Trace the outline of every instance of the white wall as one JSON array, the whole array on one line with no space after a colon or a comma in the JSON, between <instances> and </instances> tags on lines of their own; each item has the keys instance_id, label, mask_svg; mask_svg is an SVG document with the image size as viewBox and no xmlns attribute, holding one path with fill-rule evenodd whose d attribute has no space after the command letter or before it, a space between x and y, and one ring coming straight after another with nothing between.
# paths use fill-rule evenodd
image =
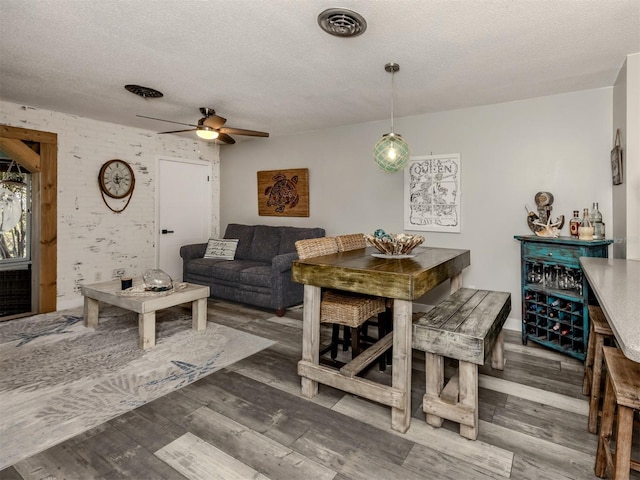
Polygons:
<instances>
[{"instance_id":1,"label":"white wall","mask_svg":"<svg viewBox=\"0 0 640 480\"><path fill-rule=\"evenodd\" d=\"M0 101L0 124L56 133L58 137L58 215L57 308L62 309L83 304L79 289L79 284L111 279L114 269L124 268L129 275L141 275L145 270L156 266L156 246L157 238L155 198L157 157L161 155L178 158L204 160L213 163L212 234L217 234L219 223L219 152L215 145L173 135L159 136L153 132ZM98 173L103 163L115 157L130 162L136 177L136 184L132 199L126 210L119 214L111 212L103 202L98 185Z\"/></svg>"},{"instance_id":2,"label":"white wall","mask_svg":"<svg viewBox=\"0 0 640 480\"><path fill-rule=\"evenodd\" d=\"M223 232L228 222L321 226L331 235L382 228L390 232L403 231L403 175L380 172L372 161L373 145L389 128L389 121L352 125L296 135L248 140L220 149L220 166L215 146L176 136L159 136L151 132L0 101L0 123L57 133L59 137L58 230L58 309L80 303L78 283L95 281L96 274L109 279L114 268L125 267L130 274L139 274L154 265L156 233L154 205L156 155L208 160L214 163L214 186L212 235ZM610 235L612 231L612 191L609 158L612 118L612 87L508 103L396 119L396 128L408 141L415 156L436 153L460 153L462 165L462 233L454 234L423 232L427 245L471 249L472 264L463 275L464 285L512 292L512 316L520 317L519 243L512 238L516 234L529 234L523 204L533 205L536 191L551 191L555 197L553 214L569 218L573 209L591 208L592 202L598 201ZM310 218L258 217L256 171L305 167L310 169ZM137 180L134 198L125 212L117 216L104 206L96 182L100 166L110 158L122 158L133 165ZM220 205L215 188L220 178ZM566 225L561 235L569 234Z\"/></svg>"},{"instance_id":3,"label":"white wall","mask_svg":"<svg viewBox=\"0 0 640 480\"><path fill-rule=\"evenodd\" d=\"M613 100L613 122L612 139L615 139L616 130L620 129L620 137L623 156L623 183L613 187L613 206L616 229L614 233L617 240L613 250L613 257L618 258L629 258L640 259L640 81L640 53L629 55L620 71L614 87ZM613 140L610 145L613 149Z\"/></svg>"},{"instance_id":4,"label":"white wall","mask_svg":"<svg viewBox=\"0 0 640 480\"><path fill-rule=\"evenodd\" d=\"M564 214L567 222L561 233L568 236L568 221L574 209L590 208L597 201L608 229L612 227L612 192L609 156L612 119L612 87L487 106L395 119L396 131L404 136L416 156L434 153L460 153L462 173L462 232L458 234L424 232L426 245L471 249L471 265L463 274L463 285L511 292L513 305L511 316L520 318L520 245L512 236L531 233L526 224L525 203L533 207L537 191L551 191L555 198L553 215ZM221 149L221 231L231 222L324 227L329 235L357 232L372 232L379 227L394 233L403 231L403 174L384 174L372 161L372 148L381 135L389 130L389 121L339 127L296 135L251 140ZM256 171L286 168L310 168L310 218L258 217Z\"/></svg>"},{"instance_id":5,"label":"white wall","mask_svg":"<svg viewBox=\"0 0 640 480\"><path fill-rule=\"evenodd\" d=\"M623 152L626 158L627 122L626 124L627 108L627 66L625 62L618 75L613 91L613 128L611 139L611 148L615 146L616 130L619 129L621 146ZM613 186L612 195L612 202L614 225L612 233L616 239L627 239L627 189L628 181L620 185ZM612 256L615 258L626 258L626 243L621 240L613 244Z\"/></svg>"}]
</instances>

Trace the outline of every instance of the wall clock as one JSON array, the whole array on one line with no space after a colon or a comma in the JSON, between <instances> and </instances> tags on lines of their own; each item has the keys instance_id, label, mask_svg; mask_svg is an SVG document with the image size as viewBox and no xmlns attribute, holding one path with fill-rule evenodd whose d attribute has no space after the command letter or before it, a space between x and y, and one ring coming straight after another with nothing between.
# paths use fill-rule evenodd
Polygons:
<instances>
[{"instance_id":1,"label":"wall clock","mask_svg":"<svg viewBox=\"0 0 640 480\"><path fill-rule=\"evenodd\" d=\"M133 170L127 162L117 159L112 159L103 164L100 170L98 178L100 188L103 200L109 209L116 213L124 211L130 202L135 185L135 178ZM107 202L105 196L115 199L121 199L128 198L124 206L120 209L113 209Z\"/></svg>"}]
</instances>

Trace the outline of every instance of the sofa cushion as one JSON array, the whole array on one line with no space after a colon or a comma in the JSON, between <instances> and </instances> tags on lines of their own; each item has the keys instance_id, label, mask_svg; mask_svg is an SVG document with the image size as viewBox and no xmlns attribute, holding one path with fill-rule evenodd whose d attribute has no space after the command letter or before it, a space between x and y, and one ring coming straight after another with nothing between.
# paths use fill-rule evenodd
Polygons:
<instances>
[{"instance_id":1,"label":"sofa cushion","mask_svg":"<svg viewBox=\"0 0 640 480\"><path fill-rule=\"evenodd\" d=\"M188 274L193 274L206 277L212 277L213 273L217 268L216 265L220 263L231 263L226 260L206 258L200 258L196 258L191 260L185 265L185 269Z\"/></svg>"},{"instance_id":2,"label":"sofa cushion","mask_svg":"<svg viewBox=\"0 0 640 480\"><path fill-rule=\"evenodd\" d=\"M225 239L239 239L235 257L235 259L242 259L240 260L250 259L250 252L251 246L254 236L255 227L250 225L246 225L231 223L227 226L224 236Z\"/></svg>"},{"instance_id":3,"label":"sofa cushion","mask_svg":"<svg viewBox=\"0 0 640 480\"><path fill-rule=\"evenodd\" d=\"M298 240L322 237L325 235L325 230L320 228L311 228L289 227L282 227L282 232L279 250L279 254L294 252L296 252L295 243Z\"/></svg>"},{"instance_id":4,"label":"sofa cushion","mask_svg":"<svg viewBox=\"0 0 640 480\"><path fill-rule=\"evenodd\" d=\"M279 227L260 225L255 226L254 236L249 254L249 259L251 260L267 262L271 263L272 259L278 254L279 250L281 235L281 228Z\"/></svg>"},{"instance_id":5,"label":"sofa cushion","mask_svg":"<svg viewBox=\"0 0 640 480\"><path fill-rule=\"evenodd\" d=\"M243 285L247 285L265 287L272 287L272 270L271 266L261 265L263 266L255 266L243 269L240 273L240 281Z\"/></svg>"},{"instance_id":6,"label":"sofa cushion","mask_svg":"<svg viewBox=\"0 0 640 480\"><path fill-rule=\"evenodd\" d=\"M259 262L248 260L235 260L231 261L225 260L198 258L190 261L187 268L189 273L218 280L223 280L231 282L243 282L241 275L244 270L259 267L271 267L263 262Z\"/></svg>"},{"instance_id":7,"label":"sofa cushion","mask_svg":"<svg viewBox=\"0 0 640 480\"><path fill-rule=\"evenodd\" d=\"M218 239L210 238L203 256L205 258L209 258L229 260L233 260L237 249L238 239Z\"/></svg>"},{"instance_id":8,"label":"sofa cushion","mask_svg":"<svg viewBox=\"0 0 640 480\"><path fill-rule=\"evenodd\" d=\"M248 260L236 260L223 264L217 264L212 270L211 277L217 280L221 280L230 282L243 283L242 275L245 270L258 267L264 267L265 263Z\"/></svg>"}]
</instances>

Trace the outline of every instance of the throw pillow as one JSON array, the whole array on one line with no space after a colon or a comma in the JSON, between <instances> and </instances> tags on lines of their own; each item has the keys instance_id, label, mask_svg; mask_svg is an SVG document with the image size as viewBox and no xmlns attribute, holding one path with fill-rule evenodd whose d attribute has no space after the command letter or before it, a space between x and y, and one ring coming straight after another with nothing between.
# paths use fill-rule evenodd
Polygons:
<instances>
[{"instance_id":1,"label":"throw pillow","mask_svg":"<svg viewBox=\"0 0 640 480\"><path fill-rule=\"evenodd\" d=\"M205 251L204 258L232 260L234 259L238 243L238 239L218 239L210 238Z\"/></svg>"}]
</instances>

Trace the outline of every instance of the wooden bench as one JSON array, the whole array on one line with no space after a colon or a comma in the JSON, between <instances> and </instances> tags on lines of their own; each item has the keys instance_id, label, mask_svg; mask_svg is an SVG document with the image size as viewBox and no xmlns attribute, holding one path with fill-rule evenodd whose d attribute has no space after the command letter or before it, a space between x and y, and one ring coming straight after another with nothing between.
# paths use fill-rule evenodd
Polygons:
<instances>
[{"instance_id":1,"label":"wooden bench","mask_svg":"<svg viewBox=\"0 0 640 480\"><path fill-rule=\"evenodd\" d=\"M435 427L441 427L444 418L460 424L460 436L475 440L478 434L478 365L483 365L490 354L492 368L502 370L504 366L502 327L511 309L511 293L461 288L413 324L412 347L425 352L426 372L426 392L423 399L423 410L426 414L426 422ZM458 372L444 385L444 357L458 360Z\"/></svg>"}]
</instances>

